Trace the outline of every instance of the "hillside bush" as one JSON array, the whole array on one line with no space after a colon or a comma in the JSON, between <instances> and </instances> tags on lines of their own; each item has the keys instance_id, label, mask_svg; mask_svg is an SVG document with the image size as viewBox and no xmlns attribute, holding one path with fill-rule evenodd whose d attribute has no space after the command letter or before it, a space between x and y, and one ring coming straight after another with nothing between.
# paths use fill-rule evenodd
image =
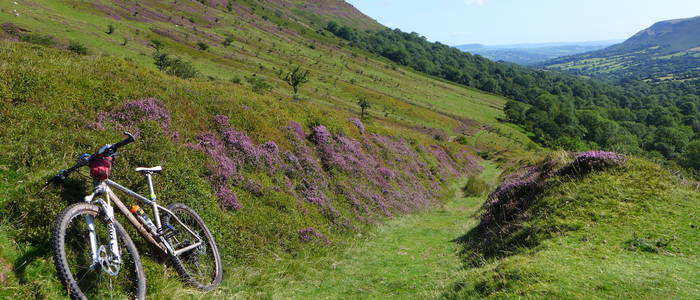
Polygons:
<instances>
[{"instance_id":1,"label":"hillside bush","mask_svg":"<svg viewBox=\"0 0 700 300\"><path fill-rule=\"evenodd\" d=\"M70 42L67 49L70 51L80 55L87 55L89 52L88 48L83 44L77 41L70 41Z\"/></svg>"},{"instance_id":2,"label":"hillside bush","mask_svg":"<svg viewBox=\"0 0 700 300\"><path fill-rule=\"evenodd\" d=\"M251 86L252 91L258 94L264 94L272 90L272 85L268 83L265 79L259 77L254 74L254 75L246 78L246 80Z\"/></svg>"},{"instance_id":3,"label":"hillside bush","mask_svg":"<svg viewBox=\"0 0 700 300\"><path fill-rule=\"evenodd\" d=\"M55 45L56 43L55 39L52 37L53 36L34 33L29 33L21 35L20 39L21 41L50 47Z\"/></svg>"},{"instance_id":4,"label":"hillside bush","mask_svg":"<svg viewBox=\"0 0 700 300\"><path fill-rule=\"evenodd\" d=\"M191 78L195 77L198 73L194 66L190 62L186 61L179 57L174 56L164 53L160 52L156 52L153 56L154 62L158 69L166 73L167 74L183 78Z\"/></svg>"},{"instance_id":5,"label":"hillside bush","mask_svg":"<svg viewBox=\"0 0 700 300\"><path fill-rule=\"evenodd\" d=\"M226 34L224 41L222 43L223 46L226 47L230 46L233 42L234 40L234 36L231 34Z\"/></svg>"}]
</instances>

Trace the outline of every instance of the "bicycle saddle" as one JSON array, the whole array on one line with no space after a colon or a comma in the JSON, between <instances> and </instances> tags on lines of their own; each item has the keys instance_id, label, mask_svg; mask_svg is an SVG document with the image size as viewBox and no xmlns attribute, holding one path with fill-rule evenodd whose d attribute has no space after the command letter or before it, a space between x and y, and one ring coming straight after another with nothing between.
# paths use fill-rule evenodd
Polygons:
<instances>
[{"instance_id":1,"label":"bicycle saddle","mask_svg":"<svg viewBox=\"0 0 700 300\"><path fill-rule=\"evenodd\" d=\"M162 166L157 166L155 167L148 168L144 167L140 167L136 168L135 169L136 172L149 173L160 173L162 170Z\"/></svg>"}]
</instances>

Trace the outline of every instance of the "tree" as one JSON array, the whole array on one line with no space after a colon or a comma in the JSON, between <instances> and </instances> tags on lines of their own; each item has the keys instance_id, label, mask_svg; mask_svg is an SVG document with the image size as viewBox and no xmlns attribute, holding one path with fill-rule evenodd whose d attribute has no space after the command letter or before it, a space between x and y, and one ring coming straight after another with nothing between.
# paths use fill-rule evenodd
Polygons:
<instances>
[{"instance_id":1,"label":"tree","mask_svg":"<svg viewBox=\"0 0 700 300\"><path fill-rule=\"evenodd\" d=\"M111 24L110 25L109 23L108 28L106 32L106 34L110 34L114 33L115 29L115 26Z\"/></svg>"},{"instance_id":2,"label":"tree","mask_svg":"<svg viewBox=\"0 0 700 300\"><path fill-rule=\"evenodd\" d=\"M525 120L525 112L527 109L526 105L520 102L510 100L505 104L504 111L507 121L517 124L522 124Z\"/></svg>"},{"instance_id":3,"label":"tree","mask_svg":"<svg viewBox=\"0 0 700 300\"><path fill-rule=\"evenodd\" d=\"M370 108L371 106L370 102L364 97L360 97L358 100L358 105L360 106L361 110L361 118L364 119L366 118L366 110Z\"/></svg>"},{"instance_id":4,"label":"tree","mask_svg":"<svg viewBox=\"0 0 700 300\"><path fill-rule=\"evenodd\" d=\"M308 82L308 78L309 72L308 70L302 70L300 66L297 66L285 75L284 79L287 83L293 88L294 94L294 99L297 99L298 94L298 90L301 85Z\"/></svg>"},{"instance_id":5,"label":"tree","mask_svg":"<svg viewBox=\"0 0 700 300\"><path fill-rule=\"evenodd\" d=\"M682 166L695 169L700 171L700 140L695 140L687 145L687 146L681 157L680 162Z\"/></svg>"},{"instance_id":6,"label":"tree","mask_svg":"<svg viewBox=\"0 0 700 300\"><path fill-rule=\"evenodd\" d=\"M326 29L331 32L334 33L338 30L338 26L339 27L337 23L333 21L332 21L327 24Z\"/></svg>"}]
</instances>

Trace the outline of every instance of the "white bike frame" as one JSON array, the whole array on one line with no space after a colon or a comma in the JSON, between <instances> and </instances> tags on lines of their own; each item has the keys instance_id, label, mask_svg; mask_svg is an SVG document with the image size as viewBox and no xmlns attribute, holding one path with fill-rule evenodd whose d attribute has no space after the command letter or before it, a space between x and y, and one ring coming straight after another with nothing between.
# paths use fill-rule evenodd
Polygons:
<instances>
[{"instance_id":1,"label":"white bike frame","mask_svg":"<svg viewBox=\"0 0 700 300\"><path fill-rule=\"evenodd\" d=\"M104 245L98 245L93 216L84 216L88 228L91 251L91 255L93 262L93 268L99 265L105 267L114 266L114 264L121 264L121 255L115 228L114 223L114 209L111 203L114 203L118 209L132 224L142 236L152 244L165 253L174 256L178 256L203 244L203 240L169 210L159 205L155 196L152 181L152 174L146 173L150 195L150 199L143 196L109 179L102 181L95 181L93 193L85 197L83 201L100 206L108 222L109 246L108 247L110 254L105 253L105 249ZM159 233L163 230L159 212L165 212L173 219L189 232L192 236L196 238L196 242L179 249L174 249L168 240ZM155 223L157 232L152 232L134 216L112 191L112 188L119 190L130 196L139 200L146 205L151 205L155 215ZM100 198L96 200L93 198L103 195L105 195L106 201ZM110 273L110 268L106 268L106 272Z\"/></svg>"}]
</instances>

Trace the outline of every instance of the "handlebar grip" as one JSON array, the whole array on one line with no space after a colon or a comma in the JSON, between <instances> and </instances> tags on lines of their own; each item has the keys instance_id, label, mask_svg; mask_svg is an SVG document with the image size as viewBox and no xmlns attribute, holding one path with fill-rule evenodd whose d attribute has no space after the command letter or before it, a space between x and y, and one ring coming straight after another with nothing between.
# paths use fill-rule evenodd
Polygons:
<instances>
[{"instance_id":1,"label":"handlebar grip","mask_svg":"<svg viewBox=\"0 0 700 300\"><path fill-rule=\"evenodd\" d=\"M112 145L112 149L116 150L117 149L130 143L134 141L135 139L135 137L130 133L125 131L123 134L127 136L125 139Z\"/></svg>"}]
</instances>

